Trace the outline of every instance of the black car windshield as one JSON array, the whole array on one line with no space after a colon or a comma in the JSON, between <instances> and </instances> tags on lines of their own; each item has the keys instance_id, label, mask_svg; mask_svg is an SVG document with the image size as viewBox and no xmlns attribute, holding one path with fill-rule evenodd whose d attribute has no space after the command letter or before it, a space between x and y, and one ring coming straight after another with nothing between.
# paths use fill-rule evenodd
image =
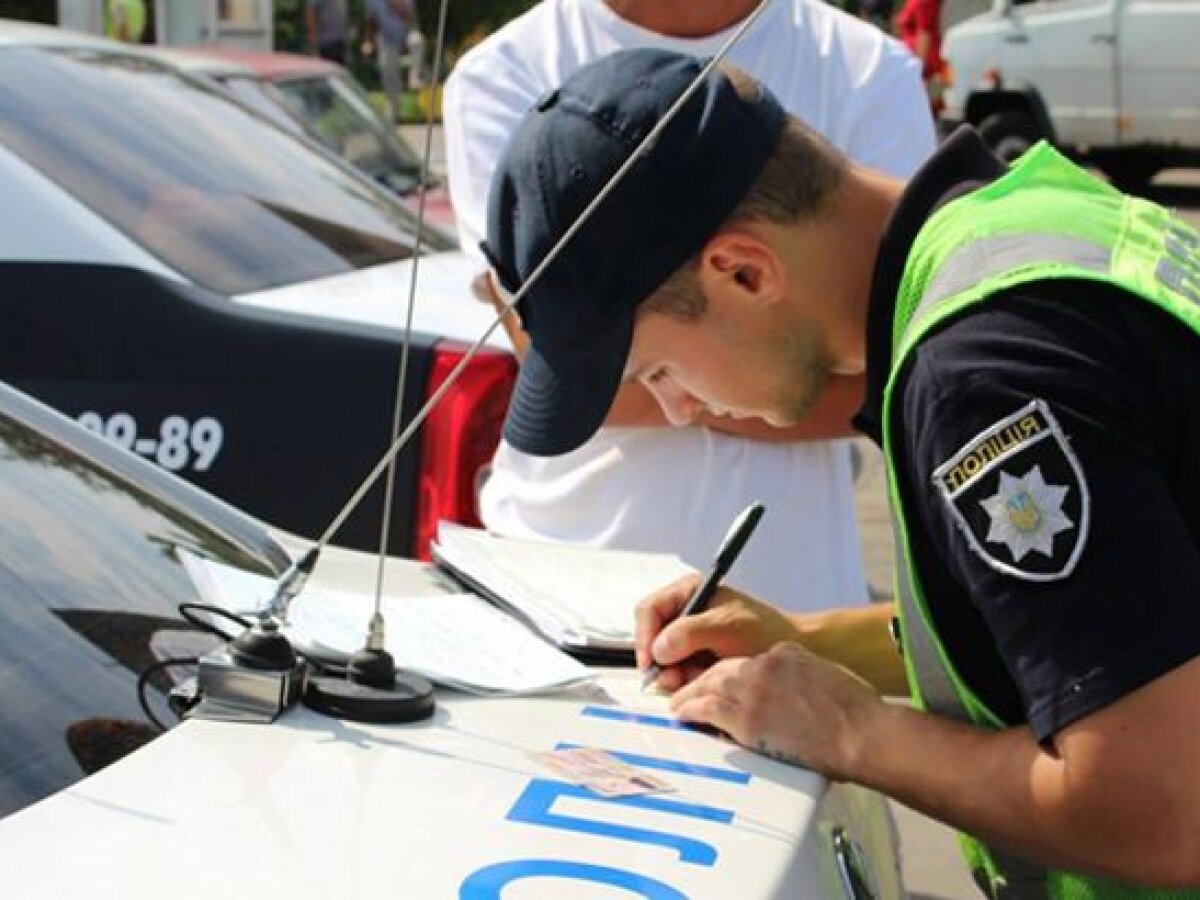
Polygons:
<instances>
[{"instance_id":1,"label":"black car windshield","mask_svg":"<svg viewBox=\"0 0 1200 900\"><path fill-rule=\"evenodd\" d=\"M197 284L224 294L239 294L322 278L411 256L415 215L297 140L272 127L209 86L153 61L108 50L16 47L0 50L0 142L131 238ZM430 233L427 250L449 249L445 238Z\"/></svg>"}]
</instances>

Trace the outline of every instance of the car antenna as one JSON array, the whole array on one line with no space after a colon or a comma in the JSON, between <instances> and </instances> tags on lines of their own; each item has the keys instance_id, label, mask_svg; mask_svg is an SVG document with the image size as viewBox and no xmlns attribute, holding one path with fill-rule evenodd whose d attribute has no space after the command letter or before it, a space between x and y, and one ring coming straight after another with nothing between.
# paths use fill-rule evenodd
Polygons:
<instances>
[{"instance_id":1,"label":"car antenna","mask_svg":"<svg viewBox=\"0 0 1200 900\"><path fill-rule=\"evenodd\" d=\"M349 657L345 679L317 676L309 679L304 698L311 707L354 720L397 722L418 720L432 715L435 705L433 686L426 678L398 671L392 654L386 649L386 631L382 605L395 485L395 459L409 438L400 436L419 268L422 255L436 95L441 73L449 0L439 3L439 20L430 82L432 91L426 112L423 155L417 190L417 214L401 353L398 364L391 430L391 447L380 462L386 470L373 610L369 622L364 646ZM317 543L299 562L315 556L378 477L378 465ZM426 403L425 414L435 406L440 392ZM406 429L406 435L415 431L423 417ZM452 383L460 369L454 369L446 383Z\"/></svg>"},{"instance_id":2,"label":"car antenna","mask_svg":"<svg viewBox=\"0 0 1200 900\"><path fill-rule=\"evenodd\" d=\"M429 104L413 257L403 343L394 408L392 443L318 538L314 545L279 577L275 593L263 609L253 629L268 635L278 632L279 623L286 622L289 603L301 592L316 564L320 553L386 470L387 477L374 607L364 647L352 655L346 678L310 677L304 700L313 707L345 718L372 721L409 721L433 714L432 688L424 678L396 673L394 660L384 647L385 635L381 606L394 482L394 461L486 342L523 299L579 231L716 68L774 1L763 0L746 18L633 151L514 293L507 297L492 323L465 353L401 432L400 424L423 228L426 183L431 151L434 103ZM448 2L441 0L432 83L436 86L443 53Z\"/></svg>"}]
</instances>

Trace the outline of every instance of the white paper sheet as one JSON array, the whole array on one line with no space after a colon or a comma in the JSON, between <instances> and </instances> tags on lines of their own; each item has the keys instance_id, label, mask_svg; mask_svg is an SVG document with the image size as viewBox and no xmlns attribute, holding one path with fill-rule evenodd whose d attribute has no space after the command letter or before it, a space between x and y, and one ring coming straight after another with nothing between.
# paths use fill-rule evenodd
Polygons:
<instances>
[{"instance_id":1,"label":"white paper sheet","mask_svg":"<svg viewBox=\"0 0 1200 900\"><path fill-rule=\"evenodd\" d=\"M494 602L515 608L549 638L561 644L632 649L635 628L634 609L640 599L693 570L675 556L666 554L604 549L506 538L444 521L440 523L434 556L440 563L486 593Z\"/></svg>"},{"instance_id":2,"label":"white paper sheet","mask_svg":"<svg viewBox=\"0 0 1200 900\"><path fill-rule=\"evenodd\" d=\"M386 625L386 645L400 668L422 675L442 685L474 693L499 694L539 693L569 687L593 676L589 669L537 636L504 613L471 593L420 597L384 597L381 605ZM286 631L300 649L314 646L348 654L362 647L375 599L360 594L308 587L292 602ZM211 604L244 614L260 609L274 593L275 581L180 550L179 554L202 597Z\"/></svg>"}]
</instances>

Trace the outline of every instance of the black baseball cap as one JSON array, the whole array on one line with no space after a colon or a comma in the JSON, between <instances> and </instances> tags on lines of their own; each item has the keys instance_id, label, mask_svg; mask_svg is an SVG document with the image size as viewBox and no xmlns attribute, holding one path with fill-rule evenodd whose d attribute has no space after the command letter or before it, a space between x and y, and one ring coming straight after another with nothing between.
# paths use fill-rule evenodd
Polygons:
<instances>
[{"instance_id":1,"label":"black baseball cap","mask_svg":"<svg viewBox=\"0 0 1200 900\"><path fill-rule=\"evenodd\" d=\"M628 358L637 306L704 245L739 203L778 144L787 115L765 88L749 99L740 98L725 73L714 69L517 305L531 345L521 367L504 428L505 440L521 451L540 456L562 455L579 447L598 431L615 397ZM484 250L503 288L514 295L647 135L701 73L707 63L687 55L649 48L617 52L581 69L541 99L519 124L492 178Z\"/></svg>"}]
</instances>

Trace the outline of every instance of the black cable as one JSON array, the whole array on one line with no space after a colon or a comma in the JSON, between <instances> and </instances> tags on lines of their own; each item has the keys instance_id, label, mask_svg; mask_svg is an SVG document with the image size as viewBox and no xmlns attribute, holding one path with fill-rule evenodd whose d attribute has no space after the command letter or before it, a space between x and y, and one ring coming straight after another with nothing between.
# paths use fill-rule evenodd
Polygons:
<instances>
[{"instance_id":1,"label":"black cable","mask_svg":"<svg viewBox=\"0 0 1200 900\"><path fill-rule=\"evenodd\" d=\"M195 612L204 612L216 615L235 622L245 628L251 628L253 623L244 617L217 606L198 603L183 603L178 606L179 613L184 619L195 627L217 636L227 641L231 640L235 637L226 633L212 623L197 616Z\"/></svg>"},{"instance_id":2,"label":"black cable","mask_svg":"<svg viewBox=\"0 0 1200 900\"><path fill-rule=\"evenodd\" d=\"M196 665L199 661L199 656L171 658L159 661L152 664L142 671L137 681L137 696L139 704L148 720L164 732L169 729L157 717L150 708L146 695L146 687L151 676L159 670L179 665Z\"/></svg>"},{"instance_id":3,"label":"black cable","mask_svg":"<svg viewBox=\"0 0 1200 900\"><path fill-rule=\"evenodd\" d=\"M207 613L232 621L245 628L250 628L253 624L244 617L217 606L200 603L183 603L178 606L179 613L184 620L199 630L212 634L225 641L231 641L234 636L227 633L209 621L200 617L197 613ZM140 673L137 684L137 698L140 706L148 720L160 730L165 732L168 728L157 717L150 708L146 695L146 688L151 677L160 670L178 665L196 665L199 661L199 656L171 658L153 663Z\"/></svg>"}]
</instances>

